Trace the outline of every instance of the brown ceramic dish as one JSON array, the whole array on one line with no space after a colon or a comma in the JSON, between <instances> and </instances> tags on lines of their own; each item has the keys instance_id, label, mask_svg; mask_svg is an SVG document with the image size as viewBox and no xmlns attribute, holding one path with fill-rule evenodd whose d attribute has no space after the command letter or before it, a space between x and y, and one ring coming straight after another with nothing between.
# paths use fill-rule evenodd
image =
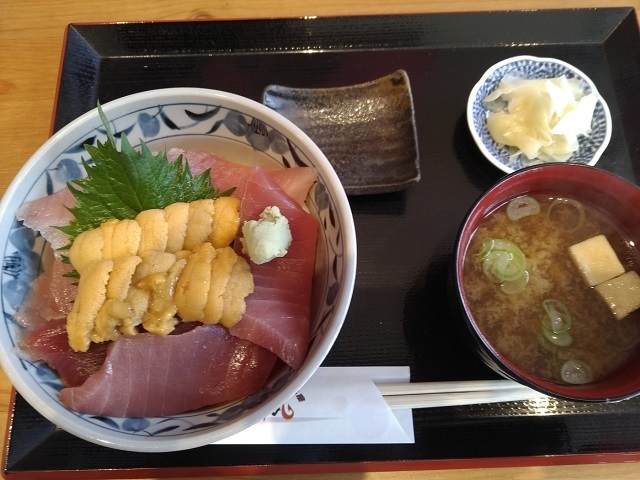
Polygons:
<instances>
[{"instance_id":1,"label":"brown ceramic dish","mask_svg":"<svg viewBox=\"0 0 640 480\"><path fill-rule=\"evenodd\" d=\"M399 70L391 74L369 82L355 85L331 88L296 88L270 84L263 92L263 103L290 120L312 138L333 165L348 195L358 195L391 192L402 190L420 181L420 168L412 96L408 77L405 71Z\"/></svg>"}]
</instances>

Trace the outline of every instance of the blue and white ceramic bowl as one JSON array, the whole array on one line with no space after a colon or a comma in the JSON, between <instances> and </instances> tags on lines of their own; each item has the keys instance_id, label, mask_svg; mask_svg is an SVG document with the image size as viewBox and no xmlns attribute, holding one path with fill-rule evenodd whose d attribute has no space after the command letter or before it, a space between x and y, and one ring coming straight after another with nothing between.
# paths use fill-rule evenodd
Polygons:
<instances>
[{"instance_id":1,"label":"blue and white ceramic bowl","mask_svg":"<svg viewBox=\"0 0 640 480\"><path fill-rule=\"evenodd\" d=\"M529 79L551 78L563 75L577 79L585 93L598 93L596 86L583 72L571 65L558 59L529 56L516 56L502 61L489 68L472 89L467 104L467 120L472 137L482 153L493 164L504 172L509 173L533 164L520 156L514 161L509 160L511 153L508 148L495 142L487 130L487 120L488 110L482 101L497 88L502 78L508 74L514 74ZM597 162L610 141L612 125L610 111L605 101L600 95L593 116L590 136L579 136L579 149L569 158L568 162L589 165L593 165Z\"/></svg>"},{"instance_id":2,"label":"blue and white ceramic bowl","mask_svg":"<svg viewBox=\"0 0 640 480\"><path fill-rule=\"evenodd\" d=\"M195 88L172 88L135 94L104 104L103 109L116 132L125 132L133 145L141 138L153 149L177 147L215 152L229 159L242 158L247 162L263 163L285 167L303 165L315 167L319 179L310 192L307 202L312 214L318 218L322 230L318 238L313 294L311 339L308 354L300 370L284 369L257 394L229 405L207 408L176 416L157 418L113 418L79 414L69 410L59 401L57 395L62 386L56 373L41 363L31 363L20 358L15 352L18 327L13 319L16 305L22 301L29 284L39 274L44 243L15 219L16 209L26 201L42 197L63 187L67 181L81 174L80 163L85 144L105 140L105 133L96 110L87 113L63 128L44 144L23 167L7 190L0 204L0 248L4 261L1 275L3 326L0 330L0 365L18 391L40 414L70 433L97 444L130 451L155 452L182 450L199 446L225 438L261 420L293 397L324 360L341 328L350 302L355 280L356 244L354 223L345 192L333 168L318 147L293 123L261 104L229 93Z\"/></svg>"}]
</instances>

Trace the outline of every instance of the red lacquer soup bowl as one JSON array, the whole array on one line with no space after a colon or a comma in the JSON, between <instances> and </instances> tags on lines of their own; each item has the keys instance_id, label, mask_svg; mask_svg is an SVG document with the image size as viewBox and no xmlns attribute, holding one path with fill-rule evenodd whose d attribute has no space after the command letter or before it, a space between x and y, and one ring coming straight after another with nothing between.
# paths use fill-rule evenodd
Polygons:
<instances>
[{"instance_id":1,"label":"red lacquer soup bowl","mask_svg":"<svg viewBox=\"0 0 640 480\"><path fill-rule=\"evenodd\" d=\"M474 317L471 295L465 289L465 279L464 266L465 256L473 254L469 247L474 234L485 218L497 209L514 198L525 195L547 195L568 198L572 198L597 211L615 225L626 240L627 246L638 255L637 246L640 241L640 189L635 185L617 176L594 167L571 164L546 164L526 168L505 176L479 198L466 216L457 237L451 269L449 291L455 320L462 334L486 364L498 373L547 395L569 400L591 402L610 402L628 399L640 393L640 348L636 348L624 365L597 380L579 384L565 383L558 379L549 380L534 375L514 363L491 343ZM640 321L631 317L620 320L613 318L608 321ZM531 320L538 323L538 317ZM573 319L574 324L580 319Z\"/></svg>"}]
</instances>

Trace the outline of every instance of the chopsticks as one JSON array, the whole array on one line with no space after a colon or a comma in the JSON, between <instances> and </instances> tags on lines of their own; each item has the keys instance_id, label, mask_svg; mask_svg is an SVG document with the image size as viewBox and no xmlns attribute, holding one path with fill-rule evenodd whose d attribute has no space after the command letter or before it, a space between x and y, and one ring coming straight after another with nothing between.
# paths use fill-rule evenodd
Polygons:
<instances>
[{"instance_id":1,"label":"chopsticks","mask_svg":"<svg viewBox=\"0 0 640 480\"><path fill-rule=\"evenodd\" d=\"M513 381L507 380L481 380L479 381L395 383L377 384L378 389L388 404L393 409L422 408L505 402L545 398L543 394Z\"/></svg>"}]
</instances>

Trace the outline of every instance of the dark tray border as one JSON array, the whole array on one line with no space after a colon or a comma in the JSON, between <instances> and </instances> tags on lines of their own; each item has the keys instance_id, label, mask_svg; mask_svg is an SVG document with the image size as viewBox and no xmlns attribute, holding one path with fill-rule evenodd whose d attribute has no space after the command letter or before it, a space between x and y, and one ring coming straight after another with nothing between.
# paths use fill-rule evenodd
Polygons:
<instances>
[{"instance_id":1,"label":"dark tray border","mask_svg":"<svg viewBox=\"0 0 640 480\"><path fill-rule=\"evenodd\" d=\"M605 8L537 11L350 17L272 20L217 21L213 30L207 28L213 22L168 22L164 24L192 32L172 41L152 41L157 23L70 25L66 32L65 49L77 48L74 56L63 55L52 131L56 130L96 104L101 62L132 56L180 55L186 52L200 54L263 54L301 51L310 48L321 50L397 50L417 48L425 44L434 48L503 47L507 37L511 46L535 43L590 45L607 50L629 45L627 56L618 54L614 59L620 63L609 67L615 73L616 97L623 96L628 84L638 84L638 70L627 68L625 58L632 58L634 68L638 63L639 42L636 15L632 8ZM556 455L543 452L526 456L490 457L462 452L459 458L402 458L400 446L362 446L354 450L359 459L342 454L340 446L293 446L288 460L277 446L240 447L249 459L256 453L256 464L237 465L204 461L215 449L221 458L238 447L211 446L161 456L119 452L83 442L57 429L38 414L18 395L13 396L7 430L2 472L5 478L139 478L151 476L184 476L319 473L547 465L640 461L640 446L609 451L563 451ZM639 167L640 135L630 127L623 132L626 151L636 155L629 164L612 164L610 169L628 178L637 179L635 170ZM611 421L612 435L621 427L620 412L640 412L640 402L633 401L621 407L605 408L597 413ZM438 413L415 410L413 418L428 417L438 430L450 427L437 422L456 415L456 409L444 408ZM623 119L640 110L637 97L634 102L617 102L617 115ZM504 30L484 28L479 34L474 27L489 19L493 25L512 25ZM369 28L372 23L383 29L395 29L393 37L383 38ZM563 24L547 37L535 25ZM82 462L92 455L102 467L93 469ZM592 414L589 410L577 408L573 413L577 417ZM271 32L275 26L287 33L274 37ZM559 409L565 413L573 407L558 402ZM121 41L128 36L137 40L125 46ZM202 35L206 36L208 47L202 50ZM83 68L85 75L81 78L73 74ZM390 460L381 460L383 451L389 453ZM32 462L48 467L31 469ZM517 409L522 402L514 402L508 407ZM20 435L28 427L30 435ZM314 43L309 43L309 31ZM244 36L236 35L239 28Z\"/></svg>"}]
</instances>

